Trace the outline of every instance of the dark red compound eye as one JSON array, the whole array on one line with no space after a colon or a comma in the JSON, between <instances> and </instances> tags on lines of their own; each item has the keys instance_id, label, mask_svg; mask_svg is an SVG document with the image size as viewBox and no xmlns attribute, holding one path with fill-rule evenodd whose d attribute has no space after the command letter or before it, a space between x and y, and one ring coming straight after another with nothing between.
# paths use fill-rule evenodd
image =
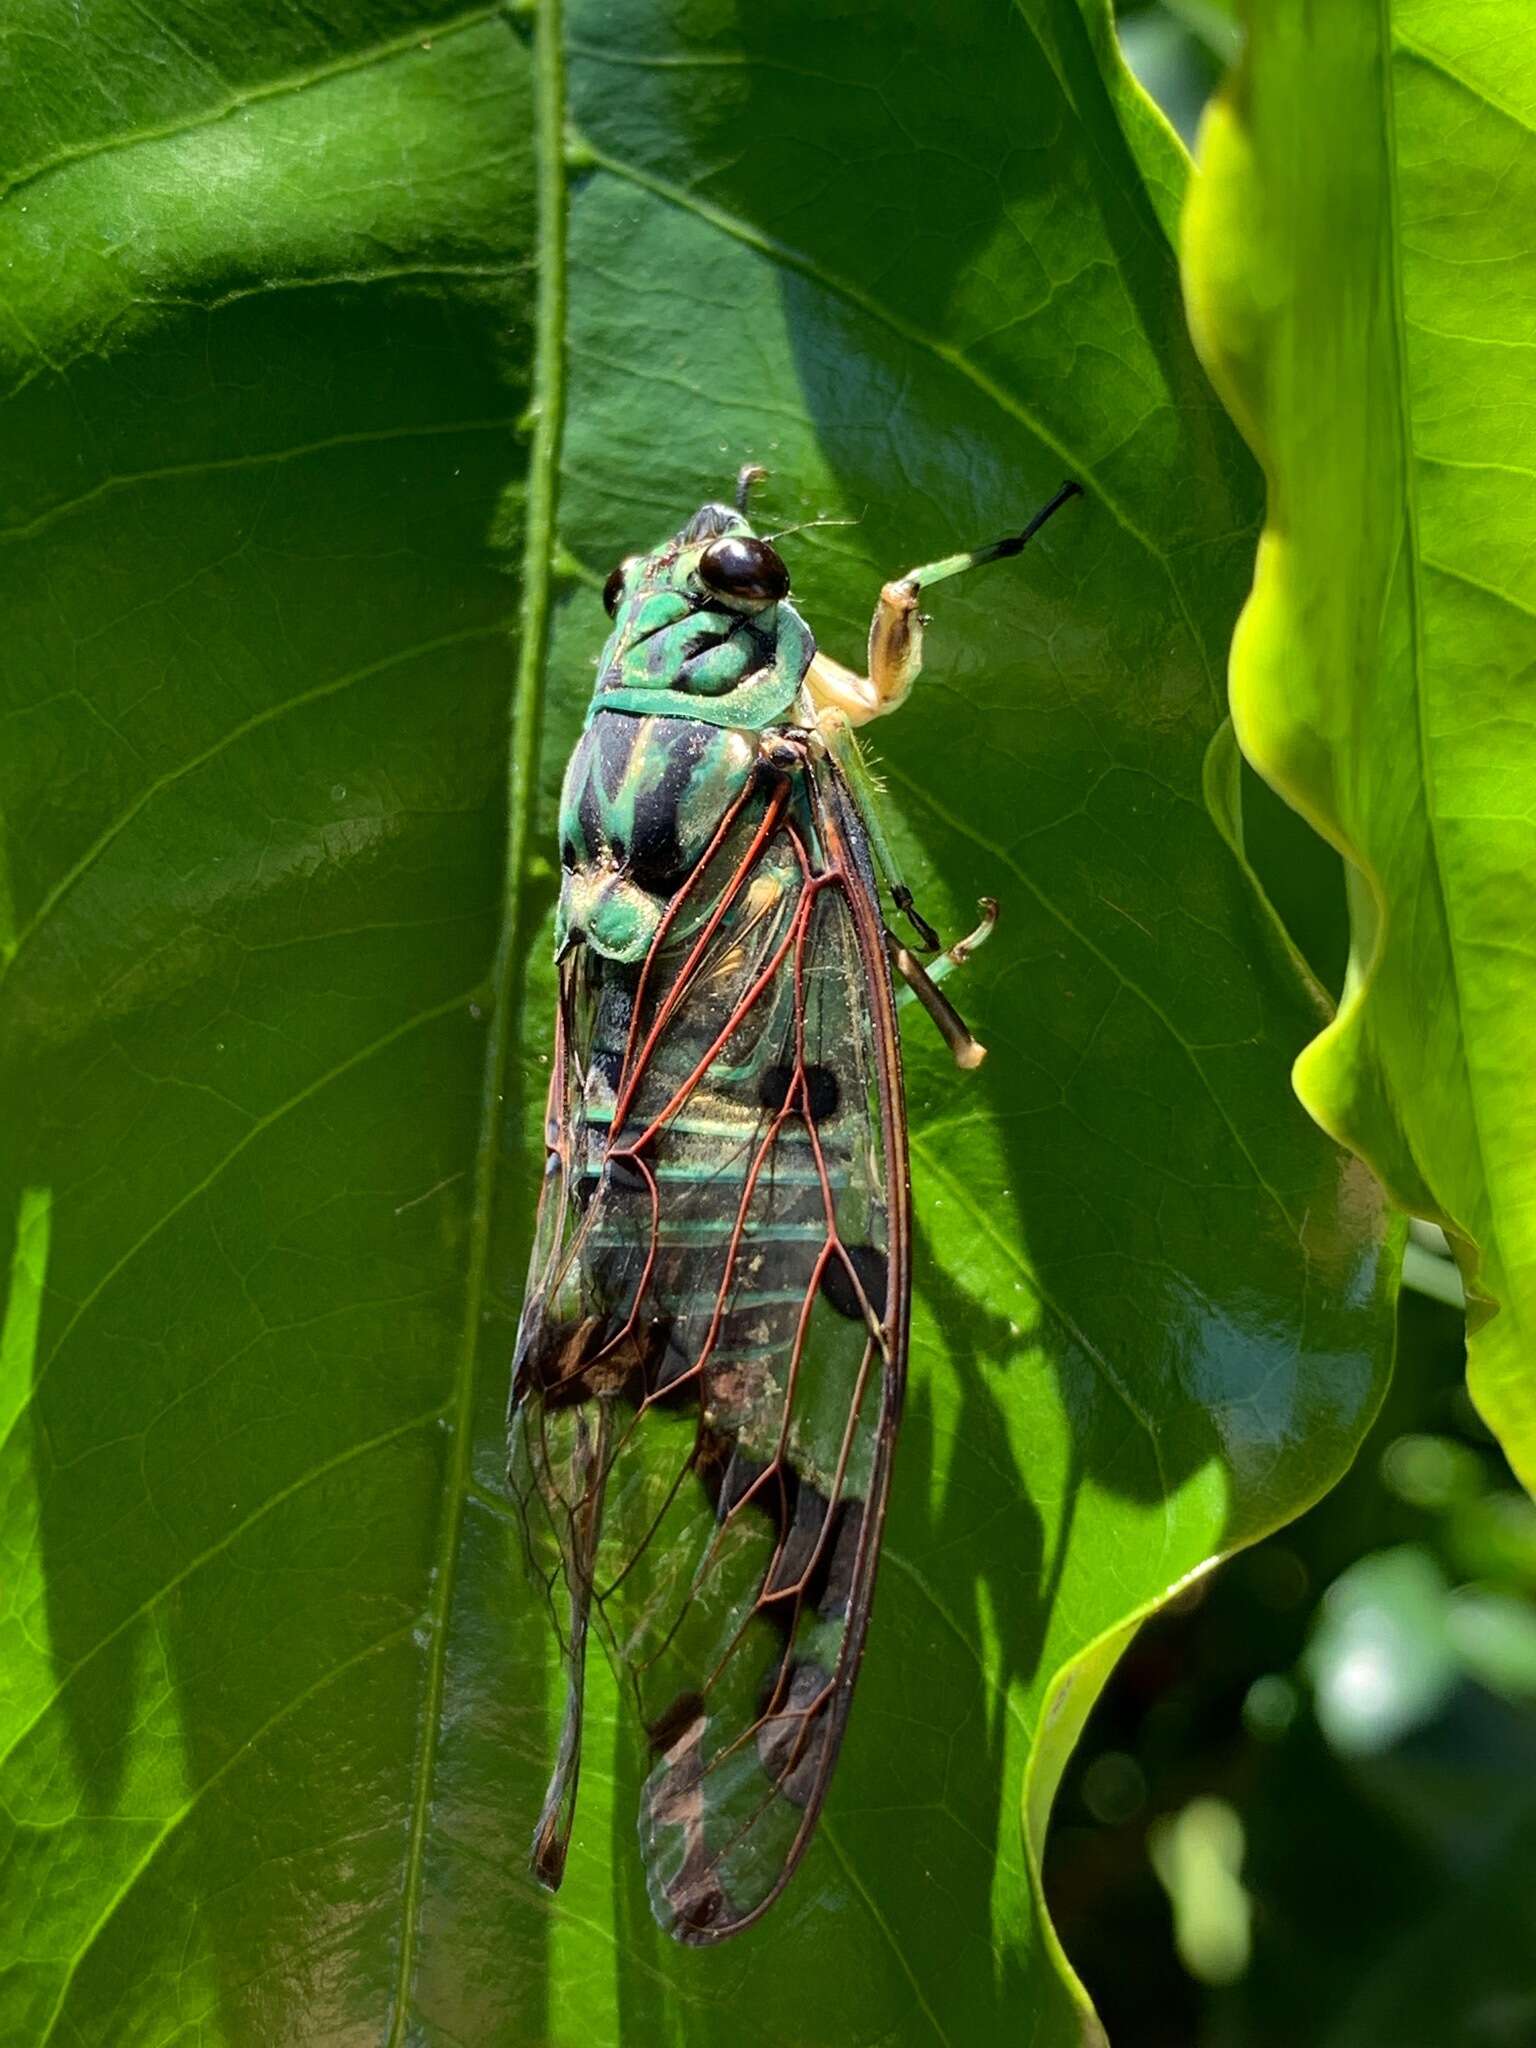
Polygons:
<instances>
[{"instance_id":1,"label":"dark red compound eye","mask_svg":"<svg viewBox=\"0 0 1536 2048\"><path fill-rule=\"evenodd\" d=\"M751 537L731 536L714 541L701 555L698 571L701 581L716 594L746 602L766 603L785 598L790 588L789 572L774 549L765 541Z\"/></svg>"}]
</instances>

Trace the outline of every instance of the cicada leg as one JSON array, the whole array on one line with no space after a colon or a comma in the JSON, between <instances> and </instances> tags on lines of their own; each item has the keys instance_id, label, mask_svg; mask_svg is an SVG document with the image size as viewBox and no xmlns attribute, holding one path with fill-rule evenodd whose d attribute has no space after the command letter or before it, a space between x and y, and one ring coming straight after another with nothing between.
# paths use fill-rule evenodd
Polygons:
<instances>
[{"instance_id":1,"label":"cicada leg","mask_svg":"<svg viewBox=\"0 0 1536 2048\"><path fill-rule=\"evenodd\" d=\"M921 670L925 615L919 608L920 595L932 585L990 562L1018 554L1055 512L1082 490L1079 484L1068 480L1017 534L913 569L883 586L872 620L868 646L868 673L863 676L818 652L805 678L814 712L837 711L854 727L901 707Z\"/></svg>"},{"instance_id":2,"label":"cicada leg","mask_svg":"<svg viewBox=\"0 0 1536 2048\"><path fill-rule=\"evenodd\" d=\"M939 947L938 935L917 912L880 822L872 778L851 730L901 707L921 670L926 616L918 607L922 592L937 583L975 567L1019 553L1054 513L1082 490L1076 482L1067 481L1018 533L914 569L884 584L870 626L867 673L863 675L819 651L806 672L805 689L817 727L853 789L866 820L873 853L884 874L895 902L929 950Z\"/></svg>"},{"instance_id":3,"label":"cicada leg","mask_svg":"<svg viewBox=\"0 0 1536 2048\"><path fill-rule=\"evenodd\" d=\"M921 670L926 615L918 608L923 590L967 570L1019 553L1054 513L1082 490L1076 482L1067 481L1018 533L914 569L883 585L870 627L867 674L862 675L819 651L806 671L805 690L818 732L852 788L867 827L872 854L882 870L894 902L929 949L938 948L939 936L917 912L882 826L872 778L853 729L902 706ZM926 968L889 933L886 938L893 967L934 1021L962 1067L976 1067L986 1055L937 984L991 933L997 907L988 901L982 926Z\"/></svg>"},{"instance_id":4,"label":"cicada leg","mask_svg":"<svg viewBox=\"0 0 1536 2048\"><path fill-rule=\"evenodd\" d=\"M983 921L974 931L925 966L887 930L885 937L893 969L907 986L897 1001L917 1000L932 1019L962 1068L975 1068L986 1054L937 985L989 936L996 922L997 906L993 899L982 899ZM894 903L930 950L940 947L939 936L918 913L881 823L877 788L846 716L836 708L818 713L818 731L849 785L865 826L872 856L882 872Z\"/></svg>"},{"instance_id":5,"label":"cicada leg","mask_svg":"<svg viewBox=\"0 0 1536 2048\"><path fill-rule=\"evenodd\" d=\"M915 1000L925 1009L953 1054L957 1065L968 1071L978 1067L986 1057L986 1049L976 1039L938 984L946 975L962 964L990 934L996 923L997 905L993 899L983 899L983 921L973 932L930 963L922 963L888 931L886 935L887 954L896 973L906 985L897 1003Z\"/></svg>"},{"instance_id":6,"label":"cicada leg","mask_svg":"<svg viewBox=\"0 0 1536 2048\"><path fill-rule=\"evenodd\" d=\"M916 910L912 892L906 884L879 814L881 793L847 717L841 709L831 706L817 710L817 730L851 789L866 828L871 854L885 881L895 907L905 916L925 949L935 952L942 943L939 935Z\"/></svg>"},{"instance_id":7,"label":"cicada leg","mask_svg":"<svg viewBox=\"0 0 1536 2048\"><path fill-rule=\"evenodd\" d=\"M971 932L939 954L937 958L922 963L928 981L936 986L964 964L991 935L996 926L999 908L995 898L981 898L979 904L982 914L981 920ZM899 1002L907 1000L904 995Z\"/></svg>"}]
</instances>

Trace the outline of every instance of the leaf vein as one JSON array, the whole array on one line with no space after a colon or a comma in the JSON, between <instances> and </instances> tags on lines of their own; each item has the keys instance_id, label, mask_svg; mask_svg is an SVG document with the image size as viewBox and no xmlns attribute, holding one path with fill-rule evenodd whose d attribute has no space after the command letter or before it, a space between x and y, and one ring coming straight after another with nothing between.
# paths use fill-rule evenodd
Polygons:
<instances>
[{"instance_id":1,"label":"leaf vein","mask_svg":"<svg viewBox=\"0 0 1536 2048\"><path fill-rule=\"evenodd\" d=\"M60 1355L79 1322L117 1277L178 1215L216 1183L225 1171L259 1138L325 1088L418 1029L464 1009L476 991L469 990L413 1014L326 1071L252 1123L250 1129L231 1145L199 1181L189 1188L126 1249L79 1302L46 1359L40 1365L34 1381L34 1394Z\"/></svg>"},{"instance_id":2,"label":"leaf vein","mask_svg":"<svg viewBox=\"0 0 1536 2048\"><path fill-rule=\"evenodd\" d=\"M506 621L495 621L396 650L376 661L298 693L243 720L206 749L155 779L111 822L45 895L30 920L13 936L8 953L0 962L0 984L20 952L70 891L149 804L183 778L206 765L244 737L290 714L423 656L484 639L499 637L508 630Z\"/></svg>"},{"instance_id":3,"label":"leaf vein","mask_svg":"<svg viewBox=\"0 0 1536 2048\"><path fill-rule=\"evenodd\" d=\"M0 202L54 172L105 155L118 153L142 144L166 141L221 123L248 107L293 95L336 78L363 71L421 49L423 38L444 39L486 23L502 11L496 6L483 6L440 22L428 22L407 33L383 41L324 64L231 94L226 101L177 121L97 138L91 142L68 147L21 169L0 185Z\"/></svg>"},{"instance_id":4,"label":"leaf vein","mask_svg":"<svg viewBox=\"0 0 1536 2048\"><path fill-rule=\"evenodd\" d=\"M1511 103L1465 74L1445 55L1418 41L1396 24L1387 23L1390 45L1518 128L1526 135L1536 133L1530 121Z\"/></svg>"},{"instance_id":5,"label":"leaf vein","mask_svg":"<svg viewBox=\"0 0 1536 2048\"><path fill-rule=\"evenodd\" d=\"M341 434L294 446L176 464L105 477L86 491L50 506L27 521L0 526L0 543L27 540L92 503L143 484L186 479L269 467L342 448L492 431L510 432L517 424L512 416L457 421L433 422Z\"/></svg>"},{"instance_id":6,"label":"leaf vein","mask_svg":"<svg viewBox=\"0 0 1536 2048\"><path fill-rule=\"evenodd\" d=\"M1071 450L1018 398L959 349L906 320L860 286L831 271L810 256L710 202L613 157L583 139L582 149L595 166L688 213L837 295L908 343L954 370L1062 461L1124 530L1162 570L1208 681L1215 684L1208 649L1196 630L1170 556L1134 519L1089 463Z\"/></svg>"},{"instance_id":7,"label":"leaf vein","mask_svg":"<svg viewBox=\"0 0 1536 2048\"><path fill-rule=\"evenodd\" d=\"M444 1412L439 1406L334 1455L279 1489L195 1556L141 1601L64 1672L52 1690L0 1754L2 1769L84 1670L123 1633L292 1498L357 1461L436 1421Z\"/></svg>"},{"instance_id":8,"label":"leaf vein","mask_svg":"<svg viewBox=\"0 0 1536 2048\"><path fill-rule=\"evenodd\" d=\"M231 1755L191 1792L181 1807L166 1820L102 1911L68 1965L54 2006L36 2046L46 2048L53 2039L73 1982L80 1967L137 1884L203 1799L278 1726L354 1669L408 1637L417 1624L414 1618L334 1665L286 1703L231 1751Z\"/></svg>"},{"instance_id":9,"label":"leaf vein","mask_svg":"<svg viewBox=\"0 0 1536 2048\"><path fill-rule=\"evenodd\" d=\"M1041 907L1161 1025L1188 1062L1252 1174L1254 1185L1263 1191L1298 1242L1305 1244L1300 1222L1291 1213L1279 1191L1268 1182L1214 1083L1210 1080L1191 1045L1178 1030L1165 1010L1105 952L1088 937L1003 848L985 839L974 826L937 802L930 792L887 763L886 772L958 834L966 838L1013 873Z\"/></svg>"}]
</instances>

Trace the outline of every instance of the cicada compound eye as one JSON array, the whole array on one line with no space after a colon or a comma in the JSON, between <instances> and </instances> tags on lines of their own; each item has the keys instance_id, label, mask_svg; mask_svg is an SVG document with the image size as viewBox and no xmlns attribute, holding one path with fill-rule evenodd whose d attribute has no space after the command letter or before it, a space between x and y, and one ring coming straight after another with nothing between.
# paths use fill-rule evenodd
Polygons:
<instances>
[{"instance_id":1,"label":"cicada compound eye","mask_svg":"<svg viewBox=\"0 0 1536 2048\"><path fill-rule=\"evenodd\" d=\"M701 581L718 595L744 603L766 604L786 597L790 587L789 572L771 544L755 537L727 536L712 543L699 559L698 572Z\"/></svg>"},{"instance_id":2,"label":"cicada compound eye","mask_svg":"<svg viewBox=\"0 0 1536 2048\"><path fill-rule=\"evenodd\" d=\"M611 571L604 586L602 597L605 610L610 618L615 617L619 601L623 593L625 574L624 565L620 564Z\"/></svg>"}]
</instances>

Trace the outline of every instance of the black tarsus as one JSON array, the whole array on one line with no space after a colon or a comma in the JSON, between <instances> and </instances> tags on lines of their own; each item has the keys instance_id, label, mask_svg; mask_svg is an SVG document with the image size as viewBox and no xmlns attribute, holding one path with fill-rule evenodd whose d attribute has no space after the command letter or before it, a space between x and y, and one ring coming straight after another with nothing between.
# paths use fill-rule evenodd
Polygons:
<instances>
[{"instance_id":1,"label":"black tarsus","mask_svg":"<svg viewBox=\"0 0 1536 2048\"><path fill-rule=\"evenodd\" d=\"M1073 479L1064 481L1055 494L1031 519L1019 534L993 544L986 552L994 559L1001 559L1018 553L1055 514L1074 497L1083 495L1082 486Z\"/></svg>"},{"instance_id":2,"label":"black tarsus","mask_svg":"<svg viewBox=\"0 0 1536 2048\"><path fill-rule=\"evenodd\" d=\"M941 944L940 936L917 911L910 890L904 885L897 885L892 888L893 902L917 934L921 943L927 951L937 951Z\"/></svg>"}]
</instances>

